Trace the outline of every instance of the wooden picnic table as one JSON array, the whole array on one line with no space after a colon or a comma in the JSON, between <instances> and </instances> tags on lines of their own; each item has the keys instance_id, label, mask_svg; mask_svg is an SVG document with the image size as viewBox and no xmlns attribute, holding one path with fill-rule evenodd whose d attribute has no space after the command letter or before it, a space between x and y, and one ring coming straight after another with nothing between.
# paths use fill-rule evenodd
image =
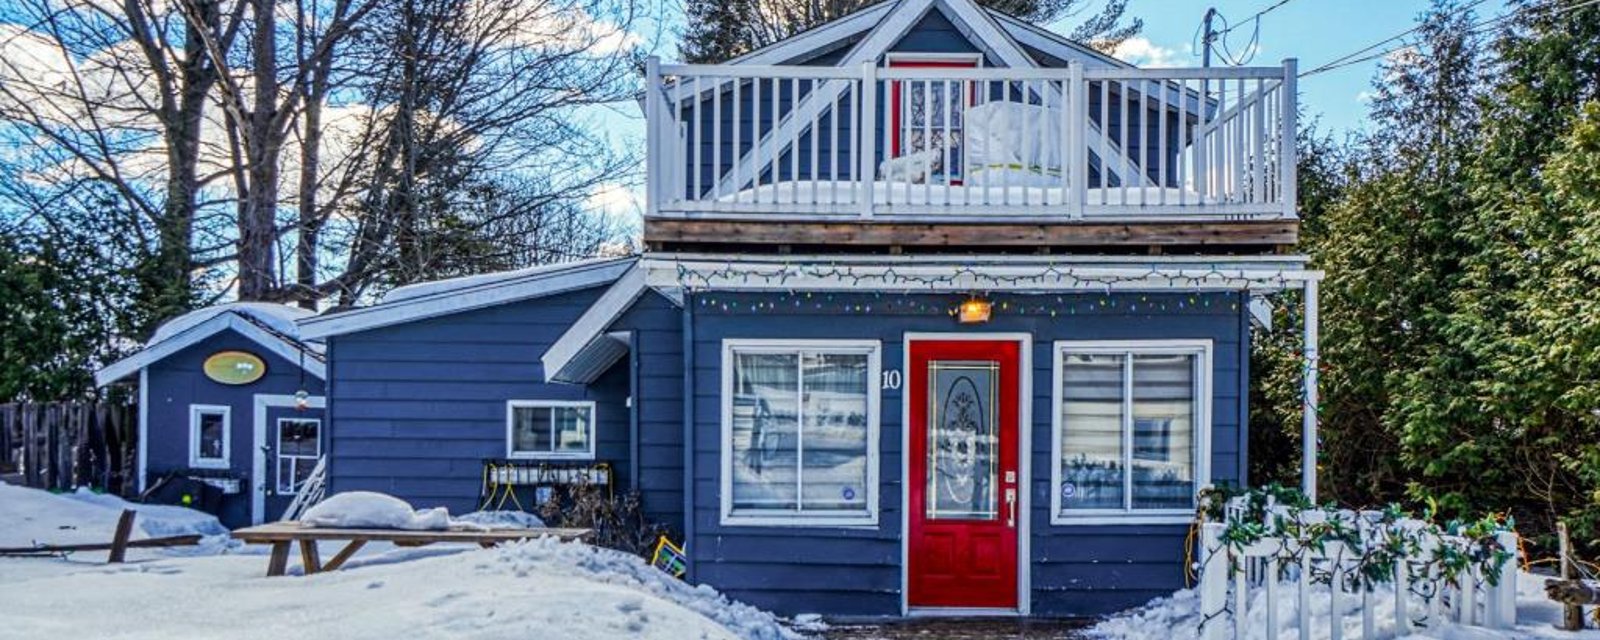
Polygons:
<instances>
[{"instance_id":1,"label":"wooden picnic table","mask_svg":"<svg viewBox=\"0 0 1600 640\"><path fill-rule=\"evenodd\" d=\"M474 543L486 548L499 543L551 536L564 540L582 540L593 534L589 529L556 528L478 529L458 529L423 531L390 529L309 527L293 521L264 524L232 531L232 537L248 544L268 544L272 546L267 572L268 577L285 575L291 545L298 541L305 575L338 569L368 542L382 541L405 547L423 546L436 543ZM347 545L325 564L320 561L317 541L346 541Z\"/></svg>"}]
</instances>

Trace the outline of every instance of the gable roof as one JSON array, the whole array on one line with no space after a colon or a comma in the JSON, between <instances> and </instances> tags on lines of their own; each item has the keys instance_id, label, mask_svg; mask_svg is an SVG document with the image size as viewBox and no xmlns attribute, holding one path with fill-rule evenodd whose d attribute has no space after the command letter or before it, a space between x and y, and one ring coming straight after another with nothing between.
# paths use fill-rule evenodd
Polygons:
<instances>
[{"instance_id":1,"label":"gable roof","mask_svg":"<svg viewBox=\"0 0 1600 640\"><path fill-rule=\"evenodd\" d=\"M325 379L325 363L321 345L306 342L298 338L295 320L310 316L312 312L284 305L246 302L223 304L192 311L167 322L157 329L143 348L135 354L102 368L95 373L96 385L102 387L132 375L149 366L219 333L232 330L255 342L267 350L298 366L303 366L306 372L320 379Z\"/></svg>"},{"instance_id":2,"label":"gable roof","mask_svg":"<svg viewBox=\"0 0 1600 640\"><path fill-rule=\"evenodd\" d=\"M590 383L628 352L628 342L621 337L607 332L612 323L622 316L646 290L646 273L640 264L634 264L561 335L541 357L546 380L553 382Z\"/></svg>"},{"instance_id":3,"label":"gable roof","mask_svg":"<svg viewBox=\"0 0 1600 640\"><path fill-rule=\"evenodd\" d=\"M350 333L399 324L528 299L548 296L607 284L615 280L638 259L634 256L612 258L600 258L547 265L512 271L456 278L396 288L374 305L303 319L298 322L301 337L311 339Z\"/></svg>"}]
</instances>

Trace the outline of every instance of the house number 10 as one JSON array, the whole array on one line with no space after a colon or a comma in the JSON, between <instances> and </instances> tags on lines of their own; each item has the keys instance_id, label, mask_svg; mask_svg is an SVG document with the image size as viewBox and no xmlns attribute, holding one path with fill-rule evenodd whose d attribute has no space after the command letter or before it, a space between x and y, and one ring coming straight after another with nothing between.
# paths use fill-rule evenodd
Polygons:
<instances>
[{"instance_id":1,"label":"house number 10","mask_svg":"<svg viewBox=\"0 0 1600 640\"><path fill-rule=\"evenodd\" d=\"M897 390L901 388L902 384L902 374L900 370L890 369L881 372L881 388L887 390Z\"/></svg>"}]
</instances>

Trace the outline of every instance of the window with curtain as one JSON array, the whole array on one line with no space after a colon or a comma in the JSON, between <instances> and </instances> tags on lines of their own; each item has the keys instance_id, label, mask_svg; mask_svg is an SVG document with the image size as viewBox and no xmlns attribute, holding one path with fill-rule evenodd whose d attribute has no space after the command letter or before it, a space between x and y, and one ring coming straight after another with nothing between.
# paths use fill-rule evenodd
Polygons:
<instances>
[{"instance_id":1,"label":"window with curtain","mask_svg":"<svg viewBox=\"0 0 1600 640\"><path fill-rule=\"evenodd\" d=\"M508 457L522 459L592 459L595 455L595 403L584 401L560 401L515 400L508 402Z\"/></svg>"},{"instance_id":2,"label":"window with curtain","mask_svg":"<svg viewBox=\"0 0 1600 640\"><path fill-rule=\"evenodd\" d=\"M877 392L871 383L878 373L876 344L849 346L784 346L765 343L743 344L731 341L726 348L723 433L724 519L728 521L869 522L875 517L876 419Z\"/></svg>"},{"instance_id":3,"label":"window with curtain","mask_svg":"<svg viewBox=\"0 0 1600 640\"><path fill-rule=\"evenodd\" d=\"M1054 487L1055 519L1133 515L1192 515L1197 490L1205 481L1207 415L1205 408L1210 342L1178 341L1139 343L1058 343Z\"/></svg>"}]
</instances>

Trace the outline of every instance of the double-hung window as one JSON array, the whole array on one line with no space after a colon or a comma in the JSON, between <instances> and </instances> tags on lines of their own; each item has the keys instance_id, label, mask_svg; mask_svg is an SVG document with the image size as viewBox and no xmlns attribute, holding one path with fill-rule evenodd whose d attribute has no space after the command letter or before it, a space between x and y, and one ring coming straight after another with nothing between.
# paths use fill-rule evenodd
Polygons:
<instances>
[{"instance_id":1,"label":"double-hung window","mask_svg":"<svg viewBox=\"0 0 1600 640\"><path fill-rule=\"evenodd\" d=\"M1198 490L1208 481L1210 370L1210 340L1170 340L1166 341L1060 342L1055 344L1052 522L1059 524L1103 522L1180 522L1192 517Z\"/></svg>"},{"instance_id":2,"label":"double-hung window","mask_svg":"<svg viewBox=\"0 0 1600 640\"><path fill-rule=\"evenodd\" d=\"M595 402L587 401L513 400L507 403L507 457L514 459L576 460L592 460L595 456Z\"/></svg>"},{"instance_id":3,"label":"double-hung window","mask_svg":"<svg viewBox=\"0 0 1600 640\"><path fill-rule=\"evenodd\" d=\"M228 469L231 465L229 460L231 421L231 407L224 405L191 405L189 413L190 432L189 467L199 469Z\"/></svg>"},{"instance_id":4,"label":"double-hung window","mask_svg":"<svg viewBox=\"0 0 1600 640\"><path fill-rule=\"evenodd\" d=\"M827 526L875 526L877 518L879 395L880 350L877 341L785 341L729 340L724 342L721 462L721 508L723 524Z\"/></svg>"}]
</instances>

